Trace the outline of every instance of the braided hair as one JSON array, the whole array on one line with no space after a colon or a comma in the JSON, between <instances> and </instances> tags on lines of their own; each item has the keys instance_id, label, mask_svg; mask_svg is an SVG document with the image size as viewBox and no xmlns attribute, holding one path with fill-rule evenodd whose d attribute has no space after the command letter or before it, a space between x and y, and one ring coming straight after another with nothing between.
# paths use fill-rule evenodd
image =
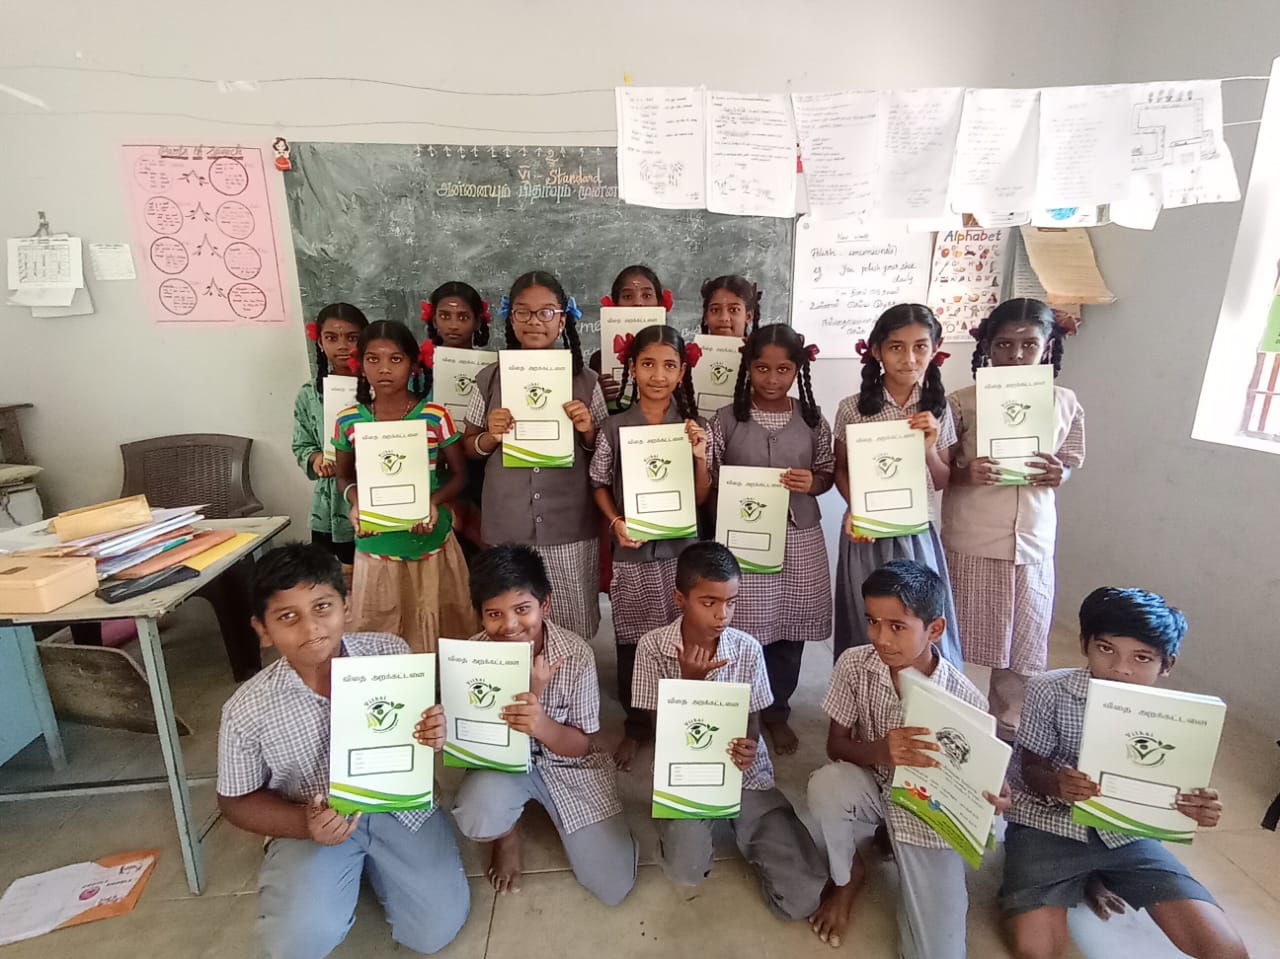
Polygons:
<instances>
[{"instance_id":1,"label":"braided hair","mask_svg":"<svg viewBox=\"0 0 1280 959\"><path fill-rule=\"evenodd\" d=\"M931 343L936 350L942 338L942 326L929 308L920 304L898 304L885 311L877 320L869 336L866 349L862 356L862 381L858 396L857 407L862 416L872 416L882 412L885 403L882 365L873 354L873 350L883 344L891 332L908 326L923 326L929 331ZM928 411L941 420L947 408L947 400L940 369L935 355L927 367L920 392L918 411Z\"/></svg>"},{"instance_id":2,"label":"braided hair","mask_svg":"<svg viewBox=\"0 0 1280 959\"><path fill-rule=\"evenodd\" d=\"M676 328L665 325L654 325L642 329L632 340L623 367L620 393L625 394L632 364L637 361L644 349L655 344L667 345L675 351L685 368L682 380L673 391L672 396L676 403L677 410L682 419L696 419L698 415L685 341ZM632 406L638 401L638 384L633 379L631 394Z\"/></svg>"},{"instance_id":3,"label":"braided hair","mask_svg":"<svg viewBox=\"0 0 1280 959\"><path fill-rule=\"evenodd\" d=\"M322 347L323 329L326 322L333 319L350 323L362 331L368 326L369 322L361 310L353 305L343 302L330 303L322 308L317 316L315 348L316 358L316 374L315 387L318 394L323 395L323 380L330 372L327 355Z\"/></svg>"},{"instance_id":4,"label":"braided hair","mask_svg":"<svg viewBox=\"0 0 1280 959\"><path fill-rule=\"evenodd\" d=\"M562 310L568 306L569 298L557 278L546 271L531 271L520 276L513 283L506 302L505 329L506 345L508 349L518 349L523 348L515 333L511 318L511 305L520 294L533 287L544 287L552 293ZM565 347L572 352L573 370L575 377L583 371L584 366L578 331L575 317L565 312L563 336Z\"/></svg>"},{"instance_id":5,"label":"braided hair","mask_svg":"<svg viewBox=\"0 0 1280 959\"><path fill-rule=\"evenodd\" d=\"M390 341L409 358L413 368L407 386L408 391L421 397L430 394L432 387L432 371L421 364L418 343L408 327L397 321L379 321L368 325L361 333L357 345L358 367L358 380L356 398L359 404L370 406L373 401L372 387L364 374L362 362L364 354L370 343L379 340Z\"/></svg>"},{"instance_id":6,"label":"braided hair","mask_svg":"<svg viewBox=\"0 0 1280 959\"><path fill-rule=\"evenodd\" d=\"M484 302L476 289L463 281L447 281L435 289L430 295L428 299L434 313L442 300L451 297L461 299L472 312L475 322L472 338L472 347L484 347L489 343L490 329ZM434 315L427 322L428 337L436 346L443 345L443 339L437 330Z\"/></svg>"},{"instance_id":7,"label":"braided hair","mask_svg":"<svg viewBox=\"0 0 1280 959\"><path fill-rule=\"evenodd\" d=\"M657 303L662 304L663 287L655 271L646 265L642 264L634 264L624 268L613 281L610 293L614 305L619 303L622 289L628 279L635 276L641 277L652 285Z\"/></svg>"},{"instance_id":8,"label":"braided hair","mask_svg":"<svg viewBox=\"0 0 1280 959\"><path fill-rule=\"evenodd\" d=\"M759 325L762 293L754 283L739 275L724 275L704 281L700 290L703 302L701 324L701 332L705 334L709 332L707 320L707 315L712 295L718 291L725 290L742 300L751 317L744 331L745 335L752 335Z\"/></svg>"},{"instance_id":9,"label":"braided hair","mask_svg":"<svg viewBox=\"0 0 1280 959\"><path fill-rule=\"evenodd\" d=\"M1060 372L1066 331L1057 321L1053 309L1041 300L1029 298L1015 298L1000 304L971 332L976 341L972 361L972 369L975 375L978 369L990 365L991 361L990 351L992 343L1002 327L1009 324L1031 324L1045 335L1048 360L1052 365L1055 379ZM1040 363L1047 362L1042 356Z\"/></svg>"},{"instance_id":10,"label":"braided hair","mask_svg":"<svg viewBox=\"0 0 1280 959\"><path fill-rule=\"evenodd\" d=\"M810 429L816 428L822 419L812 392L810 361L803 337L784 322L758 327L748 339L743 349L734 396L733 407L735 419L740 422L747 422L750 418L752 399L750 372L751 364L759 358L765 346L776 346L782 348L796 367L796 380L799 385L799 397L801 416Z\"/></svg>"}]
</instances>

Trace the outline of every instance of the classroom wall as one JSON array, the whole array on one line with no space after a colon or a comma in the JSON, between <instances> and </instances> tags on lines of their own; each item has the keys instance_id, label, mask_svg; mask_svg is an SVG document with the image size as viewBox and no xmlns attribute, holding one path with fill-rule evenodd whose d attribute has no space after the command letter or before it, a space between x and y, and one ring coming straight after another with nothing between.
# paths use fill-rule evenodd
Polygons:
<instances>
[{"instance_id":1,"label":"classroom wall","mask_svg":"<svg viewBox=\"0 0 1280 959\"><path fill-rule=\"evenodd\" d=\"M1103 274L1119 300L1112 307L1087 308L1084 334L1069 341L1063 379L1080 393L1087 412L1088 462L1060 496L1059 618L1072 621L1081 597L1098 585L1138 585L1160 591L1187 612L1192 627L1175 679L1180 686L1201 686L1225 696L1233 710L1275 733L1275 655L1278 573L1273 502L1280 462L1274 455L1191 440L1192 422L1240 218L1241 204L1223 204L1166 213L1151 234L1113 228L1092 231ZM1146 0L1120 5L1119 36L1133 40L1117 63L1117 81L1269 74L1272 59L1280 54L1280 33L1258 27L1276 22L1274 0L1236 0L1225 18L1220 9L1196 3ZM1226 121L1258 119L1266 83L1250 82L1224 85ZM1258 127L1241 125L1225 131L1244 188Z\"/></svg>"}]
</instances>

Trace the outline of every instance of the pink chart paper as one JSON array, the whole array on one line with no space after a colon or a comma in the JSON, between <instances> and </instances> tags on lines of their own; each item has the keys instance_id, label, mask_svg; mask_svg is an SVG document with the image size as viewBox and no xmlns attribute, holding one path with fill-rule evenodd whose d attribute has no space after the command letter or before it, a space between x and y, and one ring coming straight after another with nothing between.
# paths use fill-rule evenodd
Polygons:
<instances>
[{"instance_id":1,"label":"pink chart paper","mask_svg":"<svg viewBox=\"0 0 1280 959\"><path fill-rule=\"evenodd\" d=\"M281 285L278 253L262 154L259 148L186 146L125 145L122 152L140 262L140 277L150 309L157 322L240 324L245 323L283 323L287 318Z\"/></svg>"}]
</instances>

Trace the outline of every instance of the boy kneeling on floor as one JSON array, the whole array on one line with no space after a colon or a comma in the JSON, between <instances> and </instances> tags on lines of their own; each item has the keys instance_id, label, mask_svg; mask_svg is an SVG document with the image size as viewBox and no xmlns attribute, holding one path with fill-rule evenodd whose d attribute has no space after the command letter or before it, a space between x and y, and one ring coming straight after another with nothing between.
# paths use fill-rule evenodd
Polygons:
<instances>
[{"instance_id":1,"label":"boy kneeling on floor","mask_svg":"<svg viewBox=\"0 0 1280 959\"><path fill-rule=\"evenodd\" d=\"M342 942L353 923L361 876L365 873L384 908L395 940L413 952L438 952L455 938L469 913L469 891L449 815L433 809L345 817L329 806L330 664L335 657L410 653L407 643L388 633L344 633L347 609L346 589L339 561L319 546L293 544L274 549L256 565L252 593L253 626L264 644L277 647L282 657L243 684L222 708L217 787L219 809L232 825L269 838L259 881L259 928L267 953L275 959L322 959ZM443 709L437 705L423 713L414 733L417 741L439 751L446 735Z\"/></svg>"}]
</instances>

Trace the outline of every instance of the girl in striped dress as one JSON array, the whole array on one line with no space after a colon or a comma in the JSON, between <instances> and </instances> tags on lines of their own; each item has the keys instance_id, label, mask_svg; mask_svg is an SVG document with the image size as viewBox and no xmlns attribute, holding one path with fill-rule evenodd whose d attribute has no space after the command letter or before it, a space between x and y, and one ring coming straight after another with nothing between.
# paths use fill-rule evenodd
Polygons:
<instances>
[{"instance_id":1,"label":"girl in striped dress","mask_svg":"<svg viewBox=\"0 0 1280 959\"><path fill-rule=\"evenodd\" d=\"M783 569L780 574L743 573L734 616L734 627L754 636L762 645L774 703L760 714L779 754L794 753L799 741L789 725L789 699L796 689L805 643L825 640L832 632L832 606L828 560L817 497L833 486L835 463L831 431L812 395L810 364L818 351L786 324L759 327L746 341L733 404L722 408L709 424L709 457L717 483L721 465L779 467L781 481L791 492ZM788 395L798 381L798 400Z\"/></svg>"},{"instance_id":2,"label":"girl in striped dress","mask_svg":"<svg viewBox=\"0 0 1280 959\"><path fill-rule=\"evenodd\" d=\"M610 417L599 433L589 472L595 501L616 542L613 551L610 595L617 653L618 697L626 712L625 734L614 753L619 769L628 770L641 743L653 738L649 712L631 706L631 692L637 643L642 635L667 624L678 616L674 598L677 559L681 551L697 537L647 541L630 537L619 505L625 502L622 477L620 433L622 427L683 423L692 448L696 503L706 503L711 487L704 422L697 414L689 371L698 355L696 346L688 347L674 326L650 326L640 332L617 354L623 371L621 387L632 381L631 404L622 412Z\"/></svg>"},{"instance_id":3,"label":"girl in striped dress","mask_svg":"<svg viewBox=\"0 0 1280 959\"><path fill-rule=\"evenodd\" d=\"M577 327L582 311L553 275L537 270L518 277L503 300L498 314L506 321L506 349L538 350L555 349L560 342L572 353L572 398L563 405L575 433L573 466L566 468L506 467L498 454L502 435L512 429L515 419L503 399L497 362L484 368L478 375L466 421L465 449L469 457L485 462L481 536L486 543L532 545L543 559L551 582L550 620L589 641L599 628L599 565L598 514L595 509L587 471L599 429L609 415L595 373L584 366Z\"/></svg>"},{"instance_id":4,"label":"girl in striped dress","mask_svg":"<svg viewBox=\"0 0 1280 959\"><path fill-rule=\"evenodd\" d=\"M926 480L930 496L949 485L951 452L958 439L940 373L942 327L929 309L921 304L899 304L882 313L865 343L858 343L863 365L861 390L839 403L835 426L836 485L847 503L852 503L847 459L846 428L848 424L906 419L912 428L920 431L926 450ZM932 522L925 533L875 539L854 536L851 513L846 513L840 544L836 577L834 644L836 658L847 648L868 642L861 586L869 575L893 559L910 559L934 569L947 584L945 609L946 629L938 644L944 657L959 668L963 663L955 610L942 543Z\"/></svg>"}]
</instances>

